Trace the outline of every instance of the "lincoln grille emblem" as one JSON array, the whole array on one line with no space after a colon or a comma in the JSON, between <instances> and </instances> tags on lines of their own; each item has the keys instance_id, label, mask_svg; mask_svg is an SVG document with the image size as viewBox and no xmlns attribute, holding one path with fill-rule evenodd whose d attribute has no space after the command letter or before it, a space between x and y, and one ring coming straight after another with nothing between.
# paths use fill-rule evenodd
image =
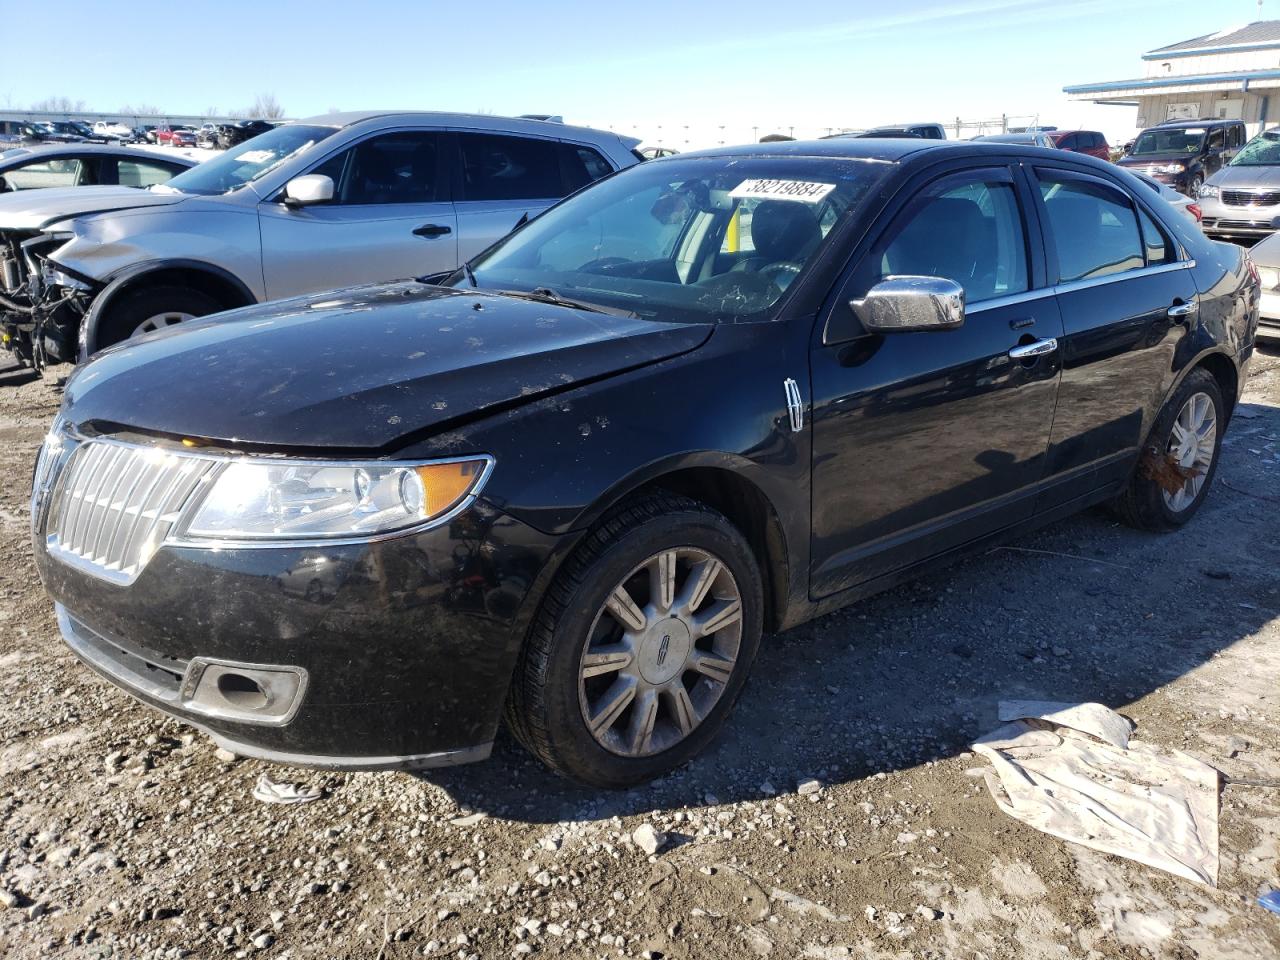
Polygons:
<instances>
[{"instance_id":1,"label":"lincoln grille emblem","mask_svg":"<svg viewBox=\"0 0 1280 960\"><path fill-rule=\"evenodd\" d=\"M670 635L663 635L655 665L662 666L668 653L670 642Z\"/></svg>"}]
</instances>

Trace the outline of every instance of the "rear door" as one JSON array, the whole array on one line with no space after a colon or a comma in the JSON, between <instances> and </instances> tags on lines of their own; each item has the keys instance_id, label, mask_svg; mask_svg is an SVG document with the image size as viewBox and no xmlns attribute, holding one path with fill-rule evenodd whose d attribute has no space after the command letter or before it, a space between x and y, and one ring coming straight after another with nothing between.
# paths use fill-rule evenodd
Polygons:
<instances>
[{"instance_id":1,"label":"rear door","mask_svg":"<svg viewBox=\"0 0 1280 960\"><path fill-rule=\"evenodd\" d=\"M1199 292L1175 241L1140 201L1116 184L1078 170L1038 164L1032 174L1051 276L1054 280L1065 333L1061 345L1063 369L1049 452L1049 477L1053 482L1041 504L1047 508L1126 477L1150 426L1150 418L1171 382L1174 350L1195 319Z\"/></svg>"},{"instance_id":2,"label":"rear door","mask_svg":"<svg viewBox=\"0 0 1280 960\"><path fill-rule=\"evenodd\" d=\"M330 176L335 186L333 201L294 209L283 204L281 195L259 205L264 279L268 297L273 299L354 284L407 278L456 269L458 262L457 220L452 202L441 132L426 130L400 130L375 134L330 156L307 172Z\"/></svg>"},{"instance_id":3,"label":"rear door","mask_svg":"<svg viewBox=\"0 0 1280 960\"><path fill-rule=\"evenodd\" d=\"M889 573L1031 516L1037 484L1042 480L1060 369L1055 343L1062 331L1056 299L1045 281L1030 192L1006 165L956 171L924 185L907 187L911 195L839 287L829 311L846 311L880 279L894 275L940 276L957 281L966 289L966 315L963 326L953 330L862 335L835 344L821 336L810 354L813 399L812 592L818 598ZM1016 358L1009 351L1035 344L1042 355Z\"/></svg>"}]
</instances>

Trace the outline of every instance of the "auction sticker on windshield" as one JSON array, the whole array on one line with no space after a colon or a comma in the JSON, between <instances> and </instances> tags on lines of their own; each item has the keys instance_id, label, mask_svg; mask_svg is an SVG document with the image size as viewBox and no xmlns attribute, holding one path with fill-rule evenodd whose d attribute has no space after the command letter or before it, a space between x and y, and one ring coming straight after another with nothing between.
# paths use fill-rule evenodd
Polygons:
<instances>
[{"instance_id":1,"label":"auction sticker on windshield","mask_svg":"<svg viewBox=\"0 0 1280 960\"><path fill-rule=\"evenodd\" d=\"M835 184L773 179L748 179L730 191L729 196L736 198L764 198L799 201L809 203L818 203L835 188Z\"/></svg>"}]
</instances>

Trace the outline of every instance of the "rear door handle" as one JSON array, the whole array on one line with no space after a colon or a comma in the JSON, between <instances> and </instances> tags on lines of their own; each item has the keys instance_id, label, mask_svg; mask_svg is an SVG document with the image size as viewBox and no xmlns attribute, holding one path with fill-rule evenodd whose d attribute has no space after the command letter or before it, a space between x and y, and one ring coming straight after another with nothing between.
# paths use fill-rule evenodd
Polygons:
<instances>
[{"instance_id":1,"label":"rear door handle","mask_svg":"<svg viewBox=\"0 0 1280 960\"><path fill-rule=\"evenodd\" d=\"M429 223L418 227L411 232L415 235L426 238L432 238L449 234L452 232L451 227L446 225Z\"/></svg>"},{"instance_id":2,"label":"rear door handle","mask_svg":"<svg viewBox=\"0 0 1280 960\"><path fill-rule=\"evenodd\" d=\"M1046 338L1012 348L1007 354L1011 359L1020 360L1031 359L1052 353L1058 349L1058 341L1054 338Z\"/></svg>"},{"instance_id":3,"label":"rear door handle","mask_svg":"<svg viewBox=\"0 0 1280 960\"><path fill-rule=\"evenodd\" d=\"M1177 304L1170 307L1167 312L1167 316L1177 322L1181 322L1186 319L1196 314L1198 310L1198 303L1194 300Z\"/></svg>"}]
</instances>

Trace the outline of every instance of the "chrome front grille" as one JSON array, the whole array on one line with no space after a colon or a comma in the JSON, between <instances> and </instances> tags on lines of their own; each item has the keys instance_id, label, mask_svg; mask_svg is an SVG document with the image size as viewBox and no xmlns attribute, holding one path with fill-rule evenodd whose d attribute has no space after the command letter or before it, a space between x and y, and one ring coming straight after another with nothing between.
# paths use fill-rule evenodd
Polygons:
<instances>
[{"instance_id":1,"label":"chrome front grille","mask_svg":"<svg viewBox=\"0 0 1280 960\"><path fill-rule=\"evenodd\" d=\"M1274 206L1280 203L1280 191L1272 190L1222 190L1221 195L1222 201L1225 205L1234 206Z\"/></svg>"},{"instance_id":2,"label":"chrome front grille","mask_svg":"<svg viewBox=\"0 0 1280 960\"><path fill-rule=\"evenodd\" d=\"M96 439L78 445L60 473L52 495L45 527L48 549L61 559L111 581L126 584L134 580L171 531L185 506L202 482L218 469L218 462L207 458L185 456L160 448Z\"/></svg>"}]
</instances>

